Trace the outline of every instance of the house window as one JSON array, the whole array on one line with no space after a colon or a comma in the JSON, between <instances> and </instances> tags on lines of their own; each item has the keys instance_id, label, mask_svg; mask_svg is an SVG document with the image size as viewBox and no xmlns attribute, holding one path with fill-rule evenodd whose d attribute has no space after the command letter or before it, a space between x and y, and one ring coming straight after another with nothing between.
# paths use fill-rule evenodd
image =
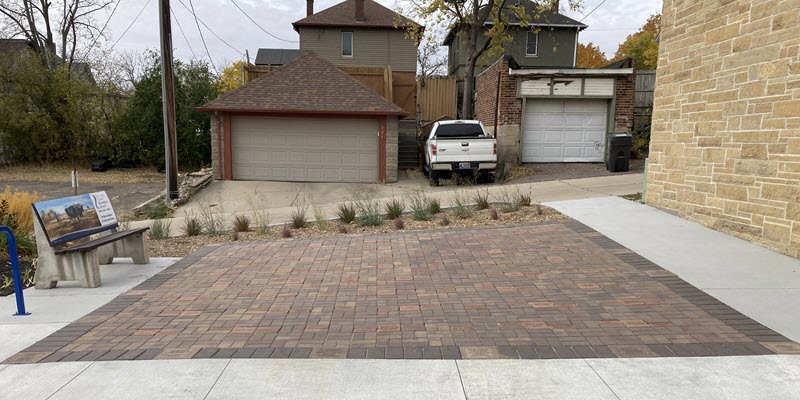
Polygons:
<instances>
[{"instance_id":1,"label":"house window","mask_svg":"<svg viewBox=\"0 0 800 400\"><path fill-rule=\"evenodd\" d=\"M342 57L353 57L353 32L341 32L341 39L342 43L341 48L341 53Z\"/></svg>"},{"instance_id":2,"label":"house window","mask_svg":"<svg viewBox=\"0 0 800 400\"><path fill-rule=\"evenodd\" d=\"M526 56L537 56L538 52L538 32L534 32L528 31L527 33L526 52Z\"/></svg>"}]
</instances>

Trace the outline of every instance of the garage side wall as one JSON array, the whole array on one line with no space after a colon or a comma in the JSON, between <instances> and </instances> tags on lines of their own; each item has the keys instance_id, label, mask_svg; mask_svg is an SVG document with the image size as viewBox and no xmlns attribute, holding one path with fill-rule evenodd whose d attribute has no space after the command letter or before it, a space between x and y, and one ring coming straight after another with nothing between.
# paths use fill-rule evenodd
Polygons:
<instances>
[{"instance_id":1,"label":"garage side wall","mask_svg":"<svg viewBox=\"0 0 800 400\"><path fill-rule=\"evenodd\" d=\"M663 4L662 31L655 93L649 168L647 178L647 203L677 211L681 216L794 257L800 257L800 63L797 58L800 51L800 9L795 1L763 0L741 0L730 2L694 2L665 0Z\"/></svg>"},{"instance_id":2,"label":"garage side wall","mask_svg":"<svg viewBox=\"0 0 800 400\"><path fill-rule=\"evenodd\" d=\"M214 113L210 114L211 125L211 150L212 170L213 178L217 180L224 179L220 173L220 167L219 163L220 159L219 154L224 148L224 143L222 143L223 149L219 145L221 141L218 135L219 134L222 120L222 116L220 115L219 126L218 124L217 117Z\"/></svg>"},{"instance_id":3,"label":"garage side wall","mask_svg":"<svg viewBox=\"0 0 800 400\"><path fill-rule=\"evenodd\" d=\"M633 75L621 76L616 79L615 92L614 127L616 132L629 132L633 128L635 99L635 89L636 77L634 73Z\"/></svg>"},{"instance_id":4,"label":"garage side wall","mask_svg":"<svg viewBox=\"0 0 800 400\"><path fill-rule=\"evenodd\" d=\"M386 131L386 183L393 183L398 181L398 142L399 118L396 116L387 116L386 121L387 126Z\"/></svg>"},{"instance_id":5,"label":"garage side wall","mask_svg":"<svg viewBox=\"0 0 800 400\"><path fill-rule=\"evenodd\" d=\"M476 79L476 118L482 122L488 131L496 136L498 149L498 162L501 166L505 164L518 164L520 159L520 135L522 111L522 100L517 97L517 85L516 78L509 75L509 59L501 58L479 75ZM494 132L495 109L497 113L497 132ZM497 93L498 74L500 82L500 95L498 100Z\"/></svg>"}]
</instances>

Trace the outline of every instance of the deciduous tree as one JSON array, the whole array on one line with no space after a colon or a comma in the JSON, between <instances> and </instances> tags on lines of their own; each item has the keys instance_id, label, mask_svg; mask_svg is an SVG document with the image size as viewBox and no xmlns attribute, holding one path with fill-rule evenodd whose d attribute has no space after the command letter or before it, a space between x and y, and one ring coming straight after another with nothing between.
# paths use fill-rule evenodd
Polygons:
<instances>
[{"instance_id":1,"label":"deciduous tree","mask_svg":"<svg viewBox=\"0 0 800 400\"><path fill-rule=\"evenodd\" d=\"M661 27L661 15L657 14L650 17L640 30L633 34L629 35L625 41L620 45L614 57L614 61L626 58L635 58L637 69L647 70L656 69L658 60L658 44L657 40Z\"/></svg>"},{"instance_id":2,"label":"deciduous tree","mask_svg":"<svg viewBox=\"0 0 800 400\"><path fill-rule=\"evenodd\" d=\"M236 61L222 71L219 81L219 86L222 93L241 87L243 83L242 78L243 68L246 62L242 61Z\"/></svg>"},{"instance_id":3,"label":"deciduous tree","mask_svg":"<svg viewBox=\"0 0 800 400\"><path fill-rule=\"evenodd\" d=\"M465 41L466 63L462 101L463 116L468 118L472 116L472 108L475 70L479 60L485 53L500 55L505 44L511 42L511 36L507 30L509 17L515 17L523 28L529 28L528 23L547 10L553 9L560 2L556 0L543 0L539 3L517 0L407 0L400 6L399 13L418 22L421 26L407 26L408 34L421 42L426 35L423 25L436 26L445 25ZM580 6L581 0L568 0L568 7L576 9ZM537 27L529 27L535 31Z\"/></svg>"},{"instance_id":4,"label":"deciduous tree","mask_svg":"<svg viewBox=\"0 0 800 400\"><path fill-rule=\"evenodd\" d=\"M601 68L609 64L609 61L606 57L605 53L602 52L599 47L590 42L587 44L578 43L576 67L579 68Z\"/></svg>"}]
</instances>

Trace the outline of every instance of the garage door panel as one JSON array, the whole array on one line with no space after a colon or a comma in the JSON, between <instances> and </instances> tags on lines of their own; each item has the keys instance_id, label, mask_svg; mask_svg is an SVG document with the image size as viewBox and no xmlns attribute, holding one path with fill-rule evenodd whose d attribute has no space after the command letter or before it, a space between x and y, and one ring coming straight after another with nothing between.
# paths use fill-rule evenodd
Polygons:
<instances>
[{"instance_id":1,"label":"garage door panel","mask_svg":"<svg viewBox=\"0 0 800 400\"><path fill-rule=\"evenodd\" d=\"M377 182L378 161L377 156L377 121L373 119L313 119L254 117L234 116L232 121L233 167L234 179L261 180Z\"/></svg>"},{"instance_id":2,"label":"garage door panel","mask_svg":"<svg viewBox=\"0 0 800 400\"><path fill-rule=\"evenodd\" d=\"M606 100L552 99L529 99L526 103L522 142L522 162L603 162L603 147L597 148L596 142L604 144L606 132L608 103Z\"/></svg>"}]
</instances>

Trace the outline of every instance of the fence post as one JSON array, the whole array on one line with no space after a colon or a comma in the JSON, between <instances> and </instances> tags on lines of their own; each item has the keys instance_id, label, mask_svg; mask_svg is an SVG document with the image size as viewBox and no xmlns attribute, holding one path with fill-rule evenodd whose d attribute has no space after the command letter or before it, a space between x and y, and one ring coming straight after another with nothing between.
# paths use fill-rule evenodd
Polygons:
<instances>
[{"instance_id":1,"label":"fence post","mask_svg":"<svg viewBox=\"0 0 800 400\"><path fill-rule=\"evenodd\" d=\"M19 263L15 238L11 229L6 226L0 226L0 231L6 236L11 264L12 272L17 308L17 313L13 314L16 316L21 316L30 315L30 313L26 312L25 307L23 293L23 287L19 267Z\"/></svg>"}]
</instances>

